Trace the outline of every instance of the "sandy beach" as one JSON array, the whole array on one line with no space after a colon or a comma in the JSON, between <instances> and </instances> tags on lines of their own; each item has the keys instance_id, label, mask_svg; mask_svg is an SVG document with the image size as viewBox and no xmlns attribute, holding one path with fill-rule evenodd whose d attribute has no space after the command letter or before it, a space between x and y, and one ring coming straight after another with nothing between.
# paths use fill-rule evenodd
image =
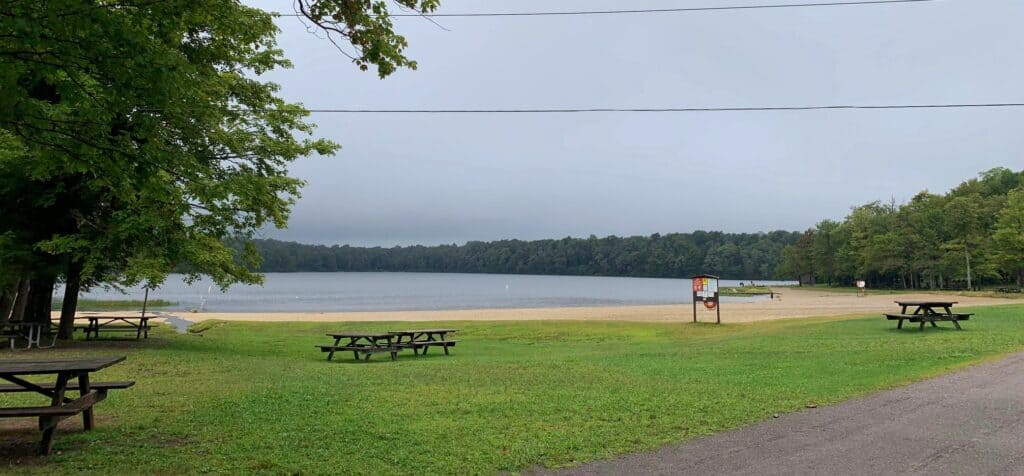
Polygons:
<instances>
[{"instance_id":1,"label":"sandy beach","mask_svg":"<svg viewBox=\"0 0 1024 476\"><path fill-rule=\"evenodd\" d=\"M240 312L167 313L195 322L212 320L279 322L294 321L317 322L424 321L455 321L548 320L612 320L646 322L689 321L692 315L691 305L654 305L649 306L501 309L358 312L270 312L266 313ZM726 323L739 323L792 318L837 316L893 312L899 311L894 300L919 300L952 299L959 302L958 307L1013 304L1024 303L1024 299L1014 299L910 293L902 294L876 294L859 297L855 294L803 289L786 288L777 290L781 293L775 300L765 299L757 302L723 303L721 311L722 321ZM716 314L698 307L698 320L713 322Z\"/></svg>"}]
</instances>

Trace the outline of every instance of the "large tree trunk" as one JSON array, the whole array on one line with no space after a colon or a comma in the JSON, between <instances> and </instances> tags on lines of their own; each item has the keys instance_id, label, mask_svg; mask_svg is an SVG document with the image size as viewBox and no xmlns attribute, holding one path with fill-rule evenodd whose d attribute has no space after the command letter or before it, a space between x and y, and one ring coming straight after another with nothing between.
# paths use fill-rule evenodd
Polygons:
<instances>
[{"instance_id":1,"label":"large tree trunk","mask_svg":"<svg viewBox=\"0 0 1024 476\"><path fill-rule=\"evenodd\" d=\"M17 294L15 298L10 320L16 322L24 320L29 297L30 285L30 279L26 277L22 277L19 282Z\"/></svg>"},{"instance_id":2,"label":"large tree trunk","mask_svg":"<svg viewBox=\"0 0 1024 476\"><path fill-rule=\"evenodd\" d=\"M9 321L12 313L19 286L19 280L15 280L15 282L4 289L0 290L0 324L3 324Z\"/></svg>"},{"instance_id":3,"label":"large tree trunk","mask_svg":"<svg viewBox=\"0 0 1024 476\"><path fill-rule=\"evenodd\" d=\"M24 317L24 321L34 323L49 324L51 320L52 295L56 280L54 276L42 276L32 278Z\"/></svg>"},{"instance_id":4,"label":"large tree trunk","mask_svg":"<svg viewBox=\"0 0 1024 476\"><path fill-rule=\"evenodd\" d=\"M68 265L67 277L62 305L58 334L58 338L62 340L73 340L74 322L81 282L82 263L78 261L72 260Z\"/></svg>"}]
</instances>

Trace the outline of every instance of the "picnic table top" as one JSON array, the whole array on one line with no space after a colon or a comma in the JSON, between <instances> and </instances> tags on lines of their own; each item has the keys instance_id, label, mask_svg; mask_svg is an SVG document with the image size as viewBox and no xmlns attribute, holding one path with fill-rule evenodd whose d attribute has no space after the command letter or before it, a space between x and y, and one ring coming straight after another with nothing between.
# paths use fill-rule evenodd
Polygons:
<instances>
[{"instance_id":1,"label":"picnic table top","mask_svg":"<svg viewBox=\"0 0 1024 476\"><path fill-rule=\"evenodd\" d=\"M896 303L903 306L951 306L958 303L958 301L893 301Z\"/></svg>"},{"instance_id":2,"label":"picnic table top","mask_svg":"<svg viewBox=\"0 0 1024 476\"><path fill-rule=\"evenodd\" d=\"M385 332L350 331L342 331L344 332L328 333L325 335L332 337L340 337L357 338L361 337L366 338L387 338L395 336L391 333Z\"/></svg>"},{"instance_id":3,"label":"picnic table top","mask_svg":"<svg viewBox=\"0 0 1024 476\"><path fill-rule=\"evenodd\" d=\"M83 359L53 360L20 360L0 361L0 375L31 375L50 374L64 372L94 372L116 364L125 360L126 356L107 357Z\"/></svg>"},{"instance_id":4,"label":"picnic table top","mask_svg":"<svg viewBox=\"0 0 1024 476\"><path fill-rule=\"evenodd\" d=\"M424 329L420 330L408 330L390 331L391 334L404 334L402 335L411 334L417 334L440 333L449 333L458 332L458 329Z\"/></svg>"}]
</instances>

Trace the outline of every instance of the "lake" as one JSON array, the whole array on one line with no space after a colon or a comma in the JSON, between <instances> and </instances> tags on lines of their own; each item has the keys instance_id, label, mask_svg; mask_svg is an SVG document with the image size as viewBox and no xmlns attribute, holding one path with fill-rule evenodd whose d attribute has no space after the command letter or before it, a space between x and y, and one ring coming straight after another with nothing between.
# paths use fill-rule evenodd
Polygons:
<instances>
[{"instance_id":1,"label":"lake","mask_svg":"<svg viewBox=\"0 0 1024 476\"><path fill-rule=\"evenodd\" d=\"M172 310L197 309L226 312L377 311L606 306L691 303L691 281L683 279L516 275L437 273L337 272L333 273L267 273L264 286L233 286L224 294L207 280L186 286L179 275L171 275L162 287L150 292L150 299L161 299L178 303ZM96 289L82 295L82 299L143 299L143 289L130 289L126 295L112 290ZM785 281L757 281L758 284L792 285L797 283ZM721 280L720 286L737 286L741 280ZM759 299L722 297L723 302Z\"/></svg>"}]
</instances>

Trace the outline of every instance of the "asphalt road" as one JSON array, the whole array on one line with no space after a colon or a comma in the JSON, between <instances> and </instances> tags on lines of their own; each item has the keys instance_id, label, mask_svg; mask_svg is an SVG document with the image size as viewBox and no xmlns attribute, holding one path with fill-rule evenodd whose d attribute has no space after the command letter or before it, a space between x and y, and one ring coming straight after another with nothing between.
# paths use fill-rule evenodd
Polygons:
<instances>
[{"instance_id":1,"label":"asphalt road","mask_svg":"<svg viewBox=\"0 0 1024 476\"><path fill-rule=\"evenodd\" d=\"M653 451L585 465L552 474L577 475L669 474L674 475L761 475L826 474L830 476L878 474L963 474L1024 475L1024 353L1018 353L1001 360L980 365L956 373L828 407L811 409L779 417L760 424Z\"/></svg>"}]
</instances>

